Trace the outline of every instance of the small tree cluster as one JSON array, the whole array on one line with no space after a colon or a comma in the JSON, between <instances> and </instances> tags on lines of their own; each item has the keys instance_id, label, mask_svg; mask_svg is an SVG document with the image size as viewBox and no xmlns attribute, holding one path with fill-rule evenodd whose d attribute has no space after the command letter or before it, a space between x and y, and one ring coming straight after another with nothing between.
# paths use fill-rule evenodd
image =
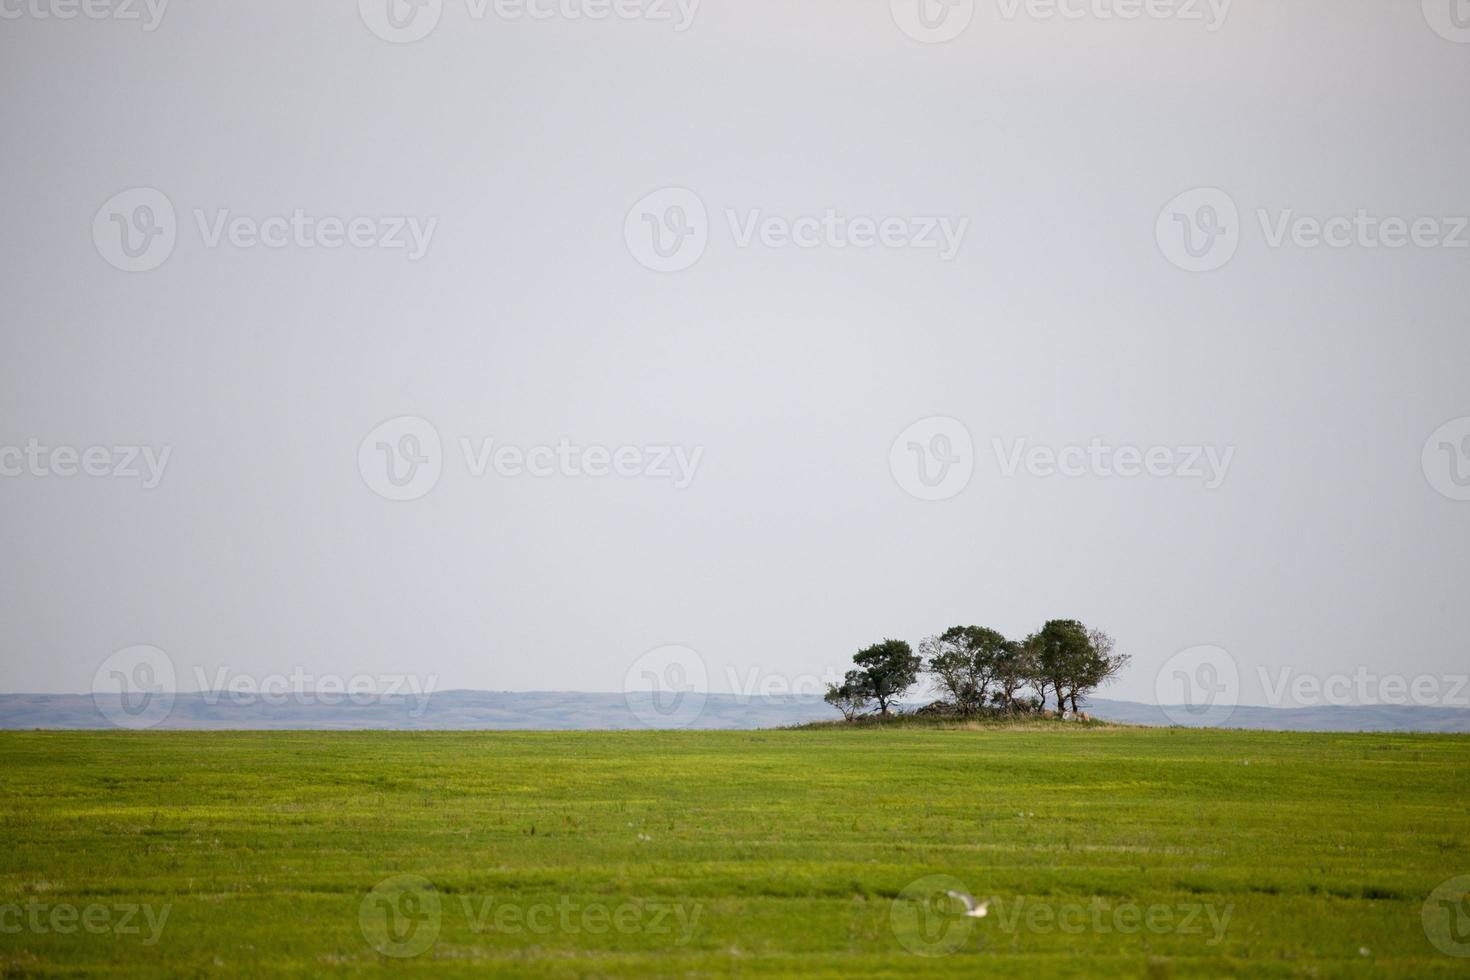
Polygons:
<instances>
[{"instance_id":1,"label":"small tree cluster","mask_svg":"<svg viewBox=\"0 0 1470 980\"><path fill-rule=\"evenodd\" d=\"M1076 620L1053 620L1021 641L1010 640L996 630L977 626L957 626L921 641L917 656L906 641L889 639L860 651L842 683L829 685L826 700L849 721L873 708L884 716L916 683L921 672L930 676L948 701L944 709L966 717L989 711L1009 714L1041 711L1054 699L1058 713L1077 712L1080 699L1118 675L1132 658L1115 652L1115 642L1105 631L1088 628Z\"/></svg>"}]
</instances>

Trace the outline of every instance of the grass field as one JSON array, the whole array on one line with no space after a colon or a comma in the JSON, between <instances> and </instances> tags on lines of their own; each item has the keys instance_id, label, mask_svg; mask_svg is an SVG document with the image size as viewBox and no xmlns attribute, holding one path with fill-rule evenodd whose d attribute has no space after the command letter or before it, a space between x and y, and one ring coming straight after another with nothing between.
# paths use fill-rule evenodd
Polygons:
<instances>
[{"instance_id":1,"label":"grass field","mask_svg":"<svg viewBox=\"0 0 1470 980\"><path fill-rule=\"evenodd\" d=\"M764 732L522 733L7 733L0 736L0 973L6 976L408 975L490 973L521 976L902 975L1092 977L1464 977L1470 974L1470 910L1454 907L1465 882L1426 902L1438 886L1470 871L1470 738L1451 736L1275 734L1047 725L1028 728L821 728ZM956 886L994 902L986 918L964 918L942 892Z\"/></svg>"}]
</instances>

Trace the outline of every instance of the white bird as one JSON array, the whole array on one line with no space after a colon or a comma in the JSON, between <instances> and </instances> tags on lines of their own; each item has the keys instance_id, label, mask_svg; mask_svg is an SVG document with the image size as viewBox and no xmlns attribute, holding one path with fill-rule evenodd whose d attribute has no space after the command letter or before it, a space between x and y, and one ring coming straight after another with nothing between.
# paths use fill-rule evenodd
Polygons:
<instances>
[{"instance_id":1,"label":"white bird","mask_svg":"<svg viewBox=\"0 0 1470 980\"><path fill-rule=\"evenodd\" d=\"M993 899L988 899L982 903L975 900L973 896L965 893L954 891L946 891L947 895L958 900L966 906L965 916L969 917L980 918L987 916L989 907Z\"/></svg>"}]
</instances>

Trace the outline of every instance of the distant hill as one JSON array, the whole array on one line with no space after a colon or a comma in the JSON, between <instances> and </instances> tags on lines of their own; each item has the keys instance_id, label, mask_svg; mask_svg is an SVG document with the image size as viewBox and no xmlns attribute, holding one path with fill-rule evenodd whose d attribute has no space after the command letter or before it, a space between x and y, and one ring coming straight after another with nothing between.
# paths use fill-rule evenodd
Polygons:
<instances>
[{"instance_id":1,"label":"distant hill","mask_svg":"<svg viewBox=\"0 0 1470 980\"><path fill-rule=\"evenodd\" d=\"M815 696L746 697L724 694L709 694L699 715L686 727L665 722L648 695L564 692L490 692L461 690L434 693L423 706L412 697L382 697L369 703L235 704L227 695L179 694L162 728L261 730L568 730L685 727L700 729L749 729L778 727L836 718L836 713ZM1470 732L1470 709L1403 706L1280 708L1238 706L1221 727L1287 731ZM89 695L0 694L0 729L96 729L112 727ZM1086 709L1100 719L1129 724L1165 726L1175 724L1162 706L1095 698Z\"/></svg>"},{"instance_id":2,"label":"distant hill","mask_svg":"<svg viewBox=\"0 0 1470 980\"><path fill-rule=\"evenodd\" d=\"M1470 709L1392 705L1330 706L1283 708L1241 705L1234 708L1227 720L1219 723L1217 727L1262 730L1347 732L1351 731L1470 733ZM1155 726L1176 725L1164 707L1136 702L1094 699L1089 709L1098 717L1121 723ZM1181 708L1172 711L1176 717L1187 718L1188 713Z\"/></svg>"},{"instance_id":3,"label":"distant hill","mask_svg":"<svg viewBox=\"0 0 1470 980\"><path fill-rule=\"evenodd\" d=\"M492 692L459 690L433 693L422 706L413 696L380 697L369 703L340 703L236 704L227 695L177 694L172 710L159 728L262 730L351 730L374 729L407 730L546 730L635 729L676 726L649 725L643 719L663 718L648 695L565 692ZM779 727L832 717L836 713L816 697L744 697L710 694L697 718L685 727L700 729L746 729ZM92 729L113 727L89 695L44 695L0 694L0 729Z\"/></svg>"}]
</instances>

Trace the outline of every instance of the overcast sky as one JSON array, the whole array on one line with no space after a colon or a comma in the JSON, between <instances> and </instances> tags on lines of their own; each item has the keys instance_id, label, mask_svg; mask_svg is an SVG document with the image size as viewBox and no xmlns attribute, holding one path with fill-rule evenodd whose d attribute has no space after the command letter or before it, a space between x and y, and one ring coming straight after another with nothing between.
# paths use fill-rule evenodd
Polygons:
<instances>
[{"instance_id":1,"label":"overcast sky","mask_svg":"<svg viewBox=\"0 0 1470 980\"><path fill-rule=\"evenodd\" d=\"M1051 7L1000 0L911 10L914 0L610 0L601 7L391 0L105 5L68 20L66 0L0 0L1 170L0 463L0 691L85 692L111 653L140 643L166 650L188 690L197 674L432 675L438 688L617 690L644 651L676 643L699 652L715 691L842 670L860 645L977 622L1019 637L1057 616L1107 628L1136 663L1109 696L1156 700L1156 674L1178 651L1218 646L1239 666L1241 701L1262 704L1261 671L1452 676L1466 671L1470 610L1470 382L1469 8L1452 0L1154 0L1133 20L1089 0ZM1301 218L1333 225L1328 245Z\"/></svg>"}]
</instances>

